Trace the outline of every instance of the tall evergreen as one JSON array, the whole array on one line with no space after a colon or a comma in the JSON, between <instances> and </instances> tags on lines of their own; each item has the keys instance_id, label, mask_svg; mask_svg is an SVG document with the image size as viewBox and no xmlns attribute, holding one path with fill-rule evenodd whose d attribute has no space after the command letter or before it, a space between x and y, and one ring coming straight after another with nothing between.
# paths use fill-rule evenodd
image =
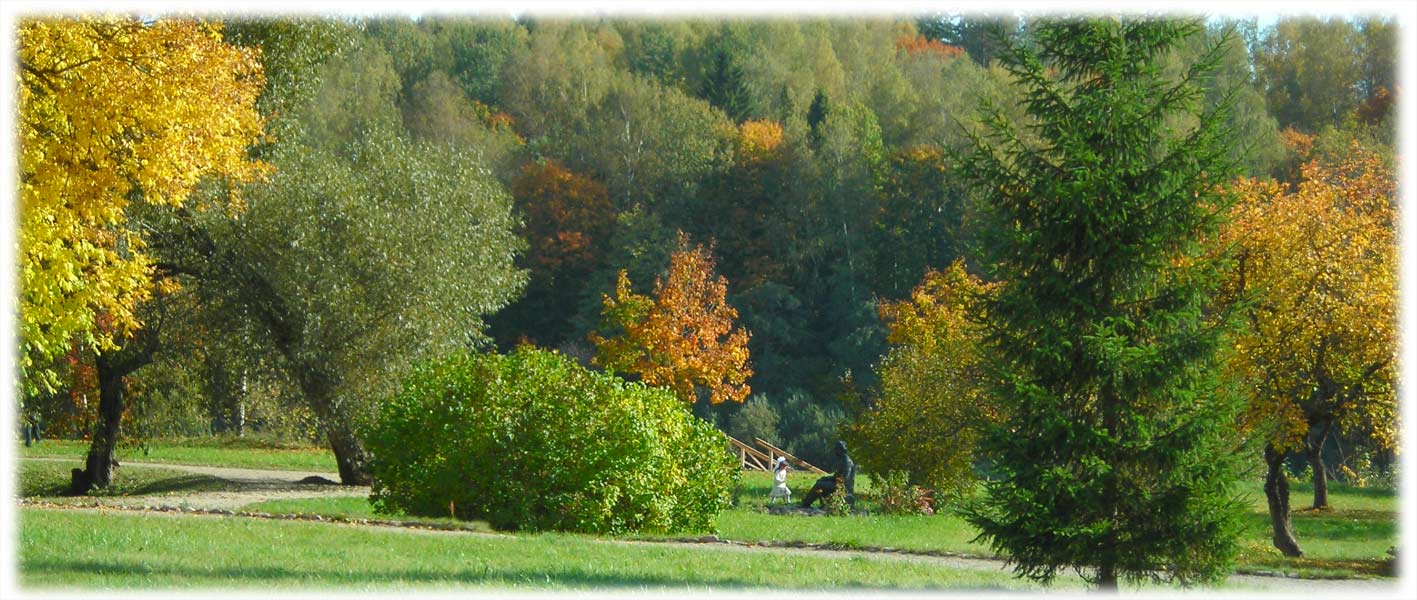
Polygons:
<instances>
[{"instance_id":1,"label":"tall evergreen","mask_svg":"<svg viewBox=\"0 0 1417 600\"><path fill-rule=\"evenodd\" d=\"M820 128L826 120L829 109L827 96L823 90L819 88L814 96L812 103L810 104L806 118L814 142L818 140L820 136Z\"/></svg>"},{"instance_id":2,"label":"tall evergreen","mask_svg":"<svg viewBox=\"0 0 1417 600\"><path fill-rule=\"evenodd\" d=\"M749 116L747 96L745 91L743 71L726 49L714 50L712 63L705 77L701 94L704 99L714 106L722 110L735 122L740 122Z\"/></svg>"},{"instance_id":3,"label":"tall evergreen","mask_svg":"<svg viewBox=\"0 0 1417 600\"><path fill-rule=\"evenodd\" d=\"M1213 581L1225 576L1237 550L1238 503L1229 488L1236 475L1233 435L1238 400L1224 392L1215 374L1228 317L1205 310L1221 265L1203 254L1199 241L1215 230L1224 201L1215 188L1233 169L1227 158L1223 109L1201 110L1201 82L1216 66L1227 37L1176 79L1162 75L1161 60L1185 38L1202 30L1195 20L1065 19L1040 23L1030 44L1011 44L1001 59L1020 86L1031 128L1019 132L994 109L961 165L981 194L988 221L983 250L998 292L985 299L986 332L1003 418L986 435L982 449L998 474L987 483L987 495L966 512L985 540L1010 559L1019 575L1045 582L1069 567L1102 589L1116 589L1118 580Z\"/></svg>"}]
</instances>

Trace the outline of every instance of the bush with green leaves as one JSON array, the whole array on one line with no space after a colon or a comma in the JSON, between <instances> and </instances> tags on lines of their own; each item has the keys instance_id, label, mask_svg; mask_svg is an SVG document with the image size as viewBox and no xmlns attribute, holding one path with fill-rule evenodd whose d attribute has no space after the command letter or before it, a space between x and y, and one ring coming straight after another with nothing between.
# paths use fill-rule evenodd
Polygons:
<instances>
[{"instance_id":1,"label":"bush with green leaves","mask_svg":"<svg viewBox=\"0 0 1417 600\"><path fill-rule=\"evenodd\" d=\"M738 474L736 461L726 450L723 435L691 414L672 393L583 368L557 352L522 347L509 354L460 354L422 364L406 379L402 390L386 403L366 433L374 481L371 499L377 511L486 520L496 528L514 530L557 530L607 534L710 530L714 515L729 506Z\"/></svg>"}]
</instances>

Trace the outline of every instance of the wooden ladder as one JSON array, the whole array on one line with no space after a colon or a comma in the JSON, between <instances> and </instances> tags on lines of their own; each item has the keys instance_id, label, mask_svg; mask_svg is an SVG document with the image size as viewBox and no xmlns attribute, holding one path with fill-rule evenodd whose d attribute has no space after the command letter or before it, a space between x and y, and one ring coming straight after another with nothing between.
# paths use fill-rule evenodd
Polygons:
<instances>
[{"instance_id":1,"label":"wooden ladder","mask_svg":"<svg viewBox=\"0 0 1417 600\"><path fill-rule=\"evenodd\" d=\"M818 474L826 475L826 472L759 438L754 439L755 443L766 449L766 453L724 433L730 445L730 451L738 455L743 469L753 471L772 471L777 458L781 457L802 469Z\"/></svg>"}]
</instances>

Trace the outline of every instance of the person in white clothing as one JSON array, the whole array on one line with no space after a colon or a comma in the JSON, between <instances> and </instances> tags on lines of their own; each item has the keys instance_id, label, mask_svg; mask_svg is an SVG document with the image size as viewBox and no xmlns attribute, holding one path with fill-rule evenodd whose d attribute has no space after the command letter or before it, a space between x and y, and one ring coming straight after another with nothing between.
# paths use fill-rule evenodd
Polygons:
<instances>
[{"instance_id":1,"label":"person in white clothing","mask_svg":"<svg viewBox=\"0 0 1417 600\"><path fill-rule=\"evenodd\" d=\"M784 503L791 504L791 492L787 485L787 478L788 466L785 457L778 457L774 469L774 486L770 493L768 501L770 504L774 498L782 498Z\"/></svg>"}]
</instances>

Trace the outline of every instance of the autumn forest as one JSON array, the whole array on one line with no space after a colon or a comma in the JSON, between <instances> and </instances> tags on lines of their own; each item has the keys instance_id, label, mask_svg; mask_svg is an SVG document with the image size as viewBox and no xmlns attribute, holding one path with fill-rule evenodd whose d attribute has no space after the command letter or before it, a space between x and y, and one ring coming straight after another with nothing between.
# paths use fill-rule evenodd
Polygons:
<instances>
[{"instance_id":1,"label":"autumn forest","mask_svg":"<svg viewBox=\"0 0 1417 600\"><path fill-rule=\"evenodd\" d=\"M1294 507L1326 506L1328 485L1391 485L1397 474L1396 114L1397 23L1389 17L1084 19L943 14L889 19L407 18L23 18L18 26L18 381L21 428L91 445L69 491L80 494L109 485L114 449L154 439L219 435L305 441L332 449L342 484L374 484L374 504L507 521L509 527L601 531L700 528L717 510L718 457L701 465L657 462L679 449L762 439L805 461L826 467L843 439L864 478L927 490L935 506L951 504L1000 554L1021 557L1018 573L1047 583L1062 565L1089 564L1087 580L1105 587L1150 574L1160 552L1175 582L1212 581L1229 565L1228 485L1263 478L1278 552L1298 557L1303 543L1288 524L1291 480L1313 485ZM637 466L682 502L553 519L526 507L462 509L418 492L439 479L412 449L438 438L473 455L487 431L519 432L549 453L600 452L583 431L638 432L617 410L655 424L656 440L604 451L627 479ZM485 397L459 435L418 420L433 399ZM538 414L543 404L566 419L508 425L515 411ZM1171 556L1153 542L1205 551ZM570 409L578 392L598 406Z\"/></svg>"}]
</instances>

